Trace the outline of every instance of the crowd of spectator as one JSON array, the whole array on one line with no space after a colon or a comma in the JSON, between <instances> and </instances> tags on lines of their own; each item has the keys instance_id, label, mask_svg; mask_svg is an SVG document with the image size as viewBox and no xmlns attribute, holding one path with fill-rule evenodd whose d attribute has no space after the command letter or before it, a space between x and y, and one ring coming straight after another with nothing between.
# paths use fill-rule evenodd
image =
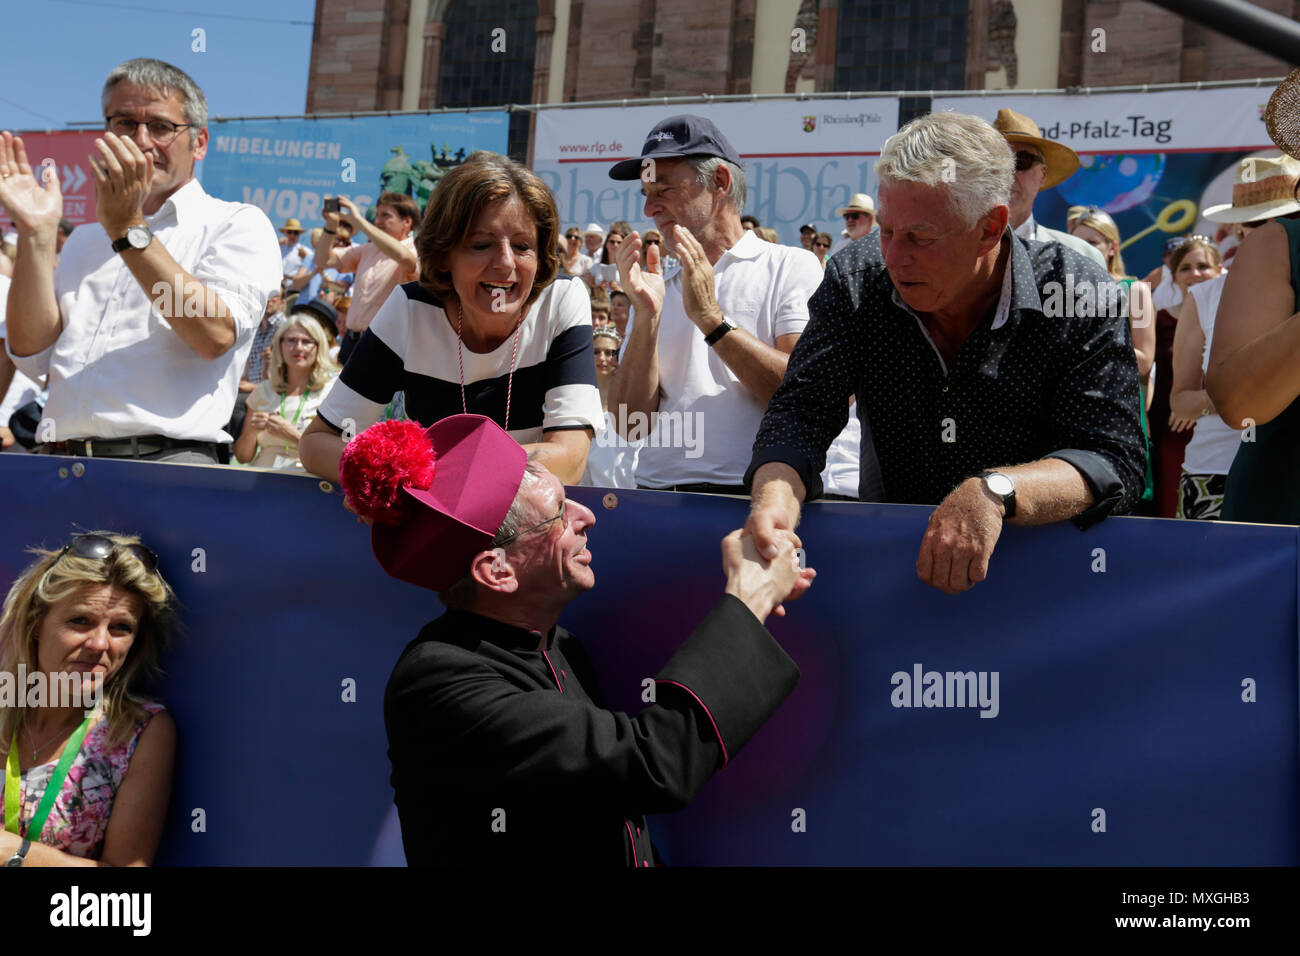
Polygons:
<instances>
[{"instance_id":1,"label":"crowd of spectator","mask_svg":"<svg viewBox=\"0 0 1300 956\"><path fill-rule=\"evenodd\" d=\"M721 130L701 116L671 116L649 131L640 156L615 163L610 178L641 182L646 230L624 221L563 228L553 194L532 170L499 154L475 153L444 176L423 214L409 195L382 192L371 222L348 196L327 196L323 226L309 232L293 217L276 229L260 208L209 196L192 174L208 145L206 98L190 78L172 65L142 58L114 68L103 89L105 130L94 165L98 221L74 230L64 219L56 170L32 166L20 137L0 132L0 203L14 224L0 257L0 438L6 451L226 465L309 472L336 481L348 440L381 420L408 417L426 426L465 411L489 417L562 483L753 496L748 532L769 558L811 497L933 505L916 567L921 579L948 593L982 581L1003 523L1091 525L1115 513L1300 524L1300 385L1294 372L1300 337L1292 320L1300 284L1300 162L1287 155L1242 161L1229 203L1203 211L1224 233L1170 237L1163 265L1142 280L1126 273L1116 221L1099 206L1072 207L1062 232L1033 219L1034 197L1075 173L1080 158L1017 111L1001 109L994 123L952 112L916 118L883 144L877 196L850 196L839 240L809 221L793 247L748 213L743 163ZM105 627L131 627L150 661L166 635L171 596L151 553L132 537L89 534L39 558L15 586L0 623L0 663L57 668L58 621L28 612L33 588L50 586L53 604L82 591L100 596ZM89 753L125 789L123 740L140 741L131 779L146 804L171 768L171 723L123 696L104 715ZM87 803L83 828L54 835L63 853L148 862L159 837L153 824ZM48 711L22 727L36 769L42 749L71 738L77 714ZM140 666L140 655L112 660L107 676L125 689ZM1058 310L1063 286L1094 289L1093 306ZM28 852L7 835L0 851Z\"/></svg>"},{"instance_id":2,"label":"crowd of spectator","mask_svg":"<svg viewBox=\"0 0 1300 956\"><path fill-rule=\"evenodd\" d=\"M54 204L33 201L35 179L15 137L0 139L0 158L11 170L0 191L14 224L0 259L0 398L0 440L5 450L136 457L312 471L333 477L345 419L355 427L406 414L425 421L476 407L548 454L564 480L617 487L746 493L753 439L784 374L829 264L843 254L882 256L894 284L875 197L861 192L837 209L839 236L810 221L799 228L800 247L788 247L744 207L744 172L723 133L697 117L675 117L652 130L661 145L615 167L610 176L635 180L646 156L658 161L657 179L643 187L651 227L635 231L625 220L559 229L554 200L528 169L479 153L445 183L424 218L409 195L383 193L370 222L348 196L326 196L325 225L308 230L294 217L279 225L276 267L267 263L269 224L258 209L208 197L191 174L207 143L203 95L183 73L156 61L133 61L116 71L105 89L105 162L115 156L127 181L147 149L166 173L137 193L137 208L108 208L76 235ZM1213 323L1231 254L1252 229L1300 207L1251 208L1243 221L1231 204L1205 213L1226 223L1219 237L1171 236L1162 267L1140 281L1126 272L1116 221L1100 206L1072 206L1062 232L1033 219L1034 199L1078 169L1078 156L1017 111L1002 108L990 128L1011 148L1007 227L1016 235L1085 256L1127 289L1127 326L1139 389L1132 401L1141 430L1143 480L1123 509L1160 517L1219 517L1233 449L1206 385ZM843 404L850 412L820 461L823 495L907 501L896 482L882 480L880 426L849 392ZM93 345L87 329L102 287L82 283L88 271L112 269L138 279L124 309L147 309L133 256L175 289L177 302L201 289L203 316L158 314ZM130 403L105 397L122 379L135 379L144 356L170 355L168 382ZM947 134L952 158L969 161L987 132L932 127L911 134L925 146ZM104 409L69 408L66 384L93 357L92 394L102 389ZM488 203L455 193L458 180L506 183ZM1285 156L1257 168L1283 185L1295 181L1295 161ZM102 231L120 249L117 262L90 254ZM178 259L167 250L191 230L204 236ZM517 218L531 250L500 231ZM191 273L201 255L222 265L210 274ZM1185 454L1208 442L1218 450L1211 461ZM922 321L922 330L945 365L944 345ZM588 313L597 338L574 340ZM699 203L679 199L694 184L702 191ZM5 331L4 304L22 317ZM556 375L566 378L566 401L557 401ZM348 361L381 319L357 363ZM231 223L223 247L215 223ZM1087 277L1075 259L1060 268ZM1210 298L1188 295L1202 281Z\"/></svg>"}]
</instances>

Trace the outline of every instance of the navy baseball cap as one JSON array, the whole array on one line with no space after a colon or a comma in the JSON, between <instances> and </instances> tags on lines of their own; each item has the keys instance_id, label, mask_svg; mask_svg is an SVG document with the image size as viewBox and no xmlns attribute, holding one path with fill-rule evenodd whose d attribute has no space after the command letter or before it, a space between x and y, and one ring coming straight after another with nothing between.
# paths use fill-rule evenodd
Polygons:
<instances>
[{"instance_id":1,"label":"navy baseball cap","mask_svg":"<svg viewBox=\"0 0 1300 956\"><path fill-rule=\"evenodd\" d=\"M695 156L717 157L739 166L742 160L722 133L710 120L699 116L685 114L668 118L655 126L645 140L640 158L623 160L613 166L609 173L611 179L628 181L640 179L644 159L675 158Z\"/></svg>"}]
</instances>

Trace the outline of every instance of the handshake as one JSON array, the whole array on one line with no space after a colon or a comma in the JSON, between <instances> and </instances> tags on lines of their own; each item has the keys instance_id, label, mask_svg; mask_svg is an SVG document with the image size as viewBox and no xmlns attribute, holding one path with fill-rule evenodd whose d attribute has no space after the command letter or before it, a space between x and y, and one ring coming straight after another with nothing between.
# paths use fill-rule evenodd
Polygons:
<instances>
[{"instance_id":1,"label":"handshake","mask_svg":"<svg viewBox=\"0 0 1300 956\"><path fill-rule=\"evenodd\" d=\"M802 549L800 540L793 531L783 530L775 532L777 555L768 561L758 552L753 535L740 528L722 540L723 569L728 581L725 591L745 603L761 624L771 614L785 616L784 602L795 600L811 587L817 571L802 567Z\"/></svg>"}]
</instances>

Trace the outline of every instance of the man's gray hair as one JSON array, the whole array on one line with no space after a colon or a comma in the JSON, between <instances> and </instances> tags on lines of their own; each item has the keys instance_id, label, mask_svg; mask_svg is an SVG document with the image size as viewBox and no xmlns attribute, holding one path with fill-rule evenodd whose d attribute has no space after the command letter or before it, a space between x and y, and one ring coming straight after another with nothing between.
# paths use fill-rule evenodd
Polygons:
<instances>
[{"instance_id":1,"label":"man's gray hair","mask_svg":"<svg viewBox=\"0 0 1300 956\"><path fill-rule=\"evenodd\" d=\"M747 196L746 180L743 170L737 165L718 157L687 157L687 161L696 174L698 182L704 187L711 187L715 172L720 166L724 166L730 171L731 185L728 191L728 197L738 215L743 212Z\"/></svg>"},{"instance_id":2,"label":"man's gray hair","mask_svg":"<svg viewBox=\"0 0 1300 956\"><path fill-rule=\"evenodd\" d=\"M947 186L953 211L971 228L995 206L1009 204L1015 166L1014 154L1004 136L980 117L952 112L940 112L914 119L885 141L874 171L882 185L909 182L932 186Z\"/></svg>"},{"instance_id":3,"label":"man's gray hair","mask_svg":"<svg viewBox=\"0 0 1300 956\"><path fill-rule=\"evenodd\" d=\"M529 457L517 492L506 515L489 546L491 548L504 547L500 543L513 538L529 526L537 521L524 495L525 488L537 479L539 475L545 474L547 470L535 457L535 451ZM466 609L472 605L478 584L468 570L464 576L448 588L437 593L444 607Z\"/></svg>"},{"instance_id":4,"label":"man's gray hair","mask_svg":"<svg viewBox=\"0 0 1300 956\"><path fill-rule=\"evenodd\" d=\"M106 79L102 94L102 111L106 114L113 89L120 82L125 80L137 86L165 93L176 92L181 94L183 101L182 107L186 122L191 127L189 131L192 144L197 137L199 130L207 125L208 111L205 95L191 77L177 67L162 61L150 58L136 58L125 62L114 68Z\"/></svg>"}]
</instances>

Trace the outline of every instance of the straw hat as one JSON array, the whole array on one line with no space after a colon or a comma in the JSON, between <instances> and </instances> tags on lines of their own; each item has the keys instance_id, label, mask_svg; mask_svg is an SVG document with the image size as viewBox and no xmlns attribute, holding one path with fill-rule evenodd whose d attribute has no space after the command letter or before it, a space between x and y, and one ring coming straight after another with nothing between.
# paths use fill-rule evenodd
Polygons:
<instances>
[{"instance_id":1,"label":"straw hat","mask_svg":"<svg viewBox=\"0 0 1300 956\"><path fill-rule=\"evenodd\" d=\"M1018 144L1032 145L1041 150L1046 162L1046 175L1042 188L1047 189L1058 185L1073 174L1081 166L1078 154L1063 144L1043 138L1037 124L1026 116L1008 108L1001 108L998 113L993 125L1006 138L1013 148Z\"/></svg>"},{"instance_id":2,"label":"straw hat","mask_svg":"<svg viewBox=\"0 0 1300 956\"><path fill-rule=\"evenodd\" d=\"M1300 68L1290 73L1274 91L1265 110L1264 119L1269 136L1281 151L1293 157L1300 158Z\"/></svg>"},{"instance_id":3,"label":"straw hat","mask_svg":"<svg viewBox=\"0 0 1300 956\"><path fill-rule=\"evenodd\" d=\"M868 194L862 193L852 195L848 206L837 208L835 214L838 216L842 216L849 212L860 212L869 214L874 216L875 212L874 203L871 197Z\"/></svg>"},{"instance_id":4,"label":"straw hat","mask_svg":"<svg viewBox=\"0 0 1300 956\"><path fill-rule=\"evenodd\" d=\"M288 218L285 222L280 231L284 232L291 231L296 231L300 233L304 230L300 222L297 218Z\"/></svg>"},{"instance_id":5,"label":"straw hat","mask_svg":"<svg viewBox=\"0 0 1300 956\"><path fill-rule=\"evenodd\" d=\"M1247 157L1239 163L1234 179L1231 203L1213 205L1202 210L1202 216L1212 221L1227 223L1243 223L1285 215L1300 210L1300 204L1295 197L1295 189L1300 177L1300 161L1286 155L1270 157Z\"/></svg>"}]
</instances>

